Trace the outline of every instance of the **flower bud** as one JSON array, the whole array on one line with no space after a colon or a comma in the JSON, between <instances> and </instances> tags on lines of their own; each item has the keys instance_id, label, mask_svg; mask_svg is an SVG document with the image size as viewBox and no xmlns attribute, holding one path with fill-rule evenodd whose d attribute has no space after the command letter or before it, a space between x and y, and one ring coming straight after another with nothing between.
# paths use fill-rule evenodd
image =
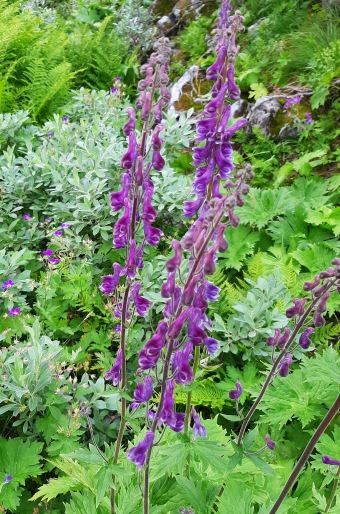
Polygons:
<instances>
[{"instance_id":1,"label":"flower bud","mask_svg":"<svg viewBox=\"0 0 340 514\"><path fill-rule=\"evenodd\" d=\"M311 341L308 336L312 333L314 332L314 328L310 327L309 326L300 336L299 341L299 345L304 349L308 349L311 344Z\"/></svg>"},{"instance_id":2,"label":"flower bud","mask_svg":"<svg viewBox=\"0 0 340 514\"><path fill-rule=\"evenodd\" d=\"M315 312L313 318L315 327L317 327L317 328L325 324L325 320L322 315L318 312Z\"/></svg>"},{"instance_id":3,"label":"flower bud","mask_svg":"<svg viewBox=\"0 0 340 514\"><path fill-rule=\"evenodd\" d=\"M303 288L306 291L310 291L317 287L320 283L320 276L317 275L314 280L313 282L305 282Z\"/></svg>"},{"instance_id":4,"label":"flower bud","mask_svg":"<svg viewBox=\"0 0 340 514\"><path fill-rule=\"evenodd\" d=\"M327 309L327 305L326 307L327 300L330 296L330 292L328 290L321 299L316 309L318 313L322 313L326 311Z\"/></svg>"},{"instance_id":5,"label":"flower bud","mask_svg":"<svg viewBox=\"0 0 340 514\"><path fill-rule=\"evenodd\" d=\"M265 438L266 442L267 449L268 447L270 450L274 450L276 445L275 446L275 442L273 442L270 438L269 434L266 434Z\"/></svg>"},{"instance_id":6,"label":"flower bud","mask_svg":"<svg viewBox=\"0 0 340 514\"><path fill-rule=\"evenodd\" d=\"M277 343L278 347L281 349L283 349L289 338L290 333L290 329L287 327L284 328L284 333L278 338Z\"/></svg>"},{"instance_id":7,"label":"flower bud","mask_svg":"<svg viewBox=\"0 0 340 514\"><path fill-rule=\"evenodd\" d=\"M175 251L175 255L167 261L165 265L168 272L172 272L178 268L181 262L182 258L182 249L180 244L177 240L173 240L172 243L172 247Z\"/></svg>"},{"instance_id":8,"label":"flower bud","mask_svg":"<svg viewBox=\"0 0 340 514\"><path fill-rule=\"evenodd\" d=\"M235 390L230 390L229 393L229 398L233 400L235 400L239 398L242 394L243 393L243 389L241 384L238 380L235 384L236 388Z\"/></svg>"}]
</instances>

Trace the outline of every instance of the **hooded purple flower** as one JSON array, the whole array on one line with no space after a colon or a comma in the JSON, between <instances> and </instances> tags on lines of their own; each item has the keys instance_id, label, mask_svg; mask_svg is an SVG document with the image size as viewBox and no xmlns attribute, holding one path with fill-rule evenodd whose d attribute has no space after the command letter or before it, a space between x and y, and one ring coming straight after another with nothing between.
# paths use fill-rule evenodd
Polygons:
<instances>
[{"instance_id":1,"label":"hooded purple flower","mask_svg":"<svg viewBox=\"0 0 340 514\"><path fill-rule=\"evenodd\" d=\"M235 390L230 390L229 393L229 398L233 400L237 400L242 394L243 393L243 389L241 384L238 380L235 384L236 388Z\"/></svg>"},{"instance_id":2,"label":"hooded purple flower","mask_svg":"<svg viewBox=\"0 0 340 514\"><path fill-rule=\"evenodd\" d=\"M152 368L157 362L159 358L165 342L165 337L168 327L166 322L163 321L158 324L157 331L145 344L143 348L139 353L139 358L138 360L140 368L145 371Z\"/></svg>"},{"instance_id":3,"label":"hooded purple flower","mask_svg":"<svg viewBox=\"0 0 340 514\"><path fill-rule=\"evenodd\" d=\"M169 298L174 294L175 288L175 277L176 273L175 271L168 273L168 278L166 283L163 284L161 288L161 296L164 298Z\"/></svg>"},{"instance_id":4,"label":"hooded purple flower","mask_svg":"<svg viewBox=\"0 0 340 514\"><path fill-rule=\"evenodd\" d=\"M175 252L175 255L167 261L165 265L168 272L171 272L176 270L180 265L182 258L182 249L181 245L178 241L174 239L172 242L172 247Z\"/></svg>"},{"instance_id":5,"label":"hooded purple flower","mask_svg":"<svg viewBox=\"0 0 340 514\"><path fill-rule=\"evenodd\" d=\"M62 223L60 226L60 228L64 228L69 229L71 225L68 223Z\"/></svg>"},{"instance_id":6,"label":"hooded purple flower","mask_svg":"<svg viewBox=\"0 0 340 514\"><path fill-rule=\"evenodd\" d=\"M197 436L203 437L201 438L206 438L207 436L206 428L200 423L200 420L198 415L194 407L192 407L191 412L193 418L194 424L193 430L194 434L194 438L195 440Z\"/></svg>"},{"instance_id":7,"label":"hooded purple flower","mask_svg":"<svg viewBox=\"0 0 340 514\"><path fill-rule=\"evenodd\" d=\"M189 362L192 358L192 345L193 344L189 343L184 346L182 351L176 351L173 355L171 367L172 367L172 372L174 375L174 380L178 383L184 385L190 384L194 380L194 375Z\"/></svg>"},{"instance_id":8,"label":"hooded purple flower","mask_svg":"<svg viewBox=\"0 0 340 514\"><path fill-rule=\"evenodd\" d=\"M307 298L300 299L296 298L292 300L294 307L291 307L286 310L286 316L288 319L292 318L296 316L301 316L304 312L304 306L307 300Z\"/></svg>"},{"instance_id":9,"label":"hooded purple flower","mask_svg":"<svg viewBox=\"0 0 340 514\"><path fill-rule=\"evenodd\" d=\"M284 330L283 334L281 335L280 336L277 341L277 344L280 349L283 349L289 338L290 334L291 331L290 331L289 327L285 327Z\"/></svg>"},{"instance_id":10,"label":"hooded purple flower","mask_svg":"<svg viewBox=\"0 0 340 514\"><path fill-rule=\"evenodd\" d=\"M48 249L42 252L42 254L43 256L50 257L53 255L53 251L50 249Z\"/></svg>"},{"instance_id":11,"label":"hooded purple flower","mask_svg":"<svg viewBox=\"0 0 340 514\"><path fill-rule=\"evenodd\" d=\"M135 447L131 449L127 452L127 458L132 461L136 465L137 465L140 472L145 462L147 452L151 446L154 440L154 432L147 432L145 437L143 441L141 442Z\"/></svg>"},{"instance_id":12,"label":"hooded purple flower","mask_svg":"<svg viewBox=\"0 0 340 514\"><path fill-rule=\"evenodd\" d=\"M134 131L130 131L129 134L129 144L127 152L126 152L122 158L121 163L121 167L124 169L130 170L134 165L135 161L136 160L138 151L136 137Z\"/></svg>"},{"instance_id":13,"label":"hooded purple flower","mask_svg":"<svg viewBox=\"0 0 340 514\"><path fill-rule=\"evenodd\" d=\"M11 475L7 475L5 479L4 484L7 484L11 482L12 478L12 477Z\"/></svg>"},{"instance_id":14,"label":"hooded purple flower","mask_svg":"<svg viewBox=\"0 0 340 514\"><path fill-rule=\"evenodd\" d=\"M281 377L286 377L289 373L289 367L292 363L292 356L291 354L287 354L283 359L279 366L279 370L278 372Z\"/></svg>"},{"instance_id":15,"label":"hooded purple flower","mask_svg":"<svg viewBox=\"0 0 340 514\"><path fill-rule=\"evenodd\" d=\"M130 132L134 131L135 129L135 111L132 107L128 107L126 110L127 113L129 117L129 121L125 124L123 128L123 132L125 136L129 136Z\"/></svg>"},{"instance_id":16,"label":"hooded purple flower","mask_svg":"<svg viewBox=\"0 0 340 514\"><path fill-rule=\"evenodd\" d=\"M308 349L312 342L311 341L309 338L309 335L314 332L314 328L310 327L309 326L300 336L299 341L299 345L304 349Z\"/></svg>"},{"instance_id":17,"label":"hooded purple flower","mask_svg":"<svg viewBox=\"0 0 340 514\"><path fill-rule=\"evenodd\" d=\"M146 222L144 224L144 233L146 240L151 246L155 246L158 244L163 233L161 230L153 226Z\"/></svg>"},{"instance_id":18,"label":"hooded purple flower","mask_svg":"<svg viewBox=\"0 0 340 514\"><path fill-rule=\"evenodd\" d=\"M56 258L50 258L48 262L52 264L56 264L60 262L60 259Z\"/></svg>"},{"instance_id":19,"label":"hooded purple flower","mask_svg":"<svg viewBox=\"0 0 340 514\"><path fill-rule=\"evenodd\" d=\"M139 295L140 287L141 289L141 284L140 282L136 282L133 286L131 290L132 295L134 300L135 307L137 312L140 316L145 317L151 305L151 302L145 298Z\"/></svg>"},{"instance_id":20,"label":"hooded purple flower","mask_svg":"<svg viewBox=\"0 0 340 514\"><path fill-rule=\"evenodd\" d=\"M25 221L29 220L31 216L29 215L31 214L25 214L24 213L23 218Z\"/></svg>"},{"instance_id":21,"label":"hooded purple flower","mask_svg":"<svg viewBox=\"0 0 340 514\"><path fill-rule=\"evenodd\" d=\"M122 217L115 223L114 230L113 243L115 249L123 248L126 246L128 229L130 225L131 211L131 203L129 199L125 197L124 202L124 213Z\"/></svg>"},{"instance_id":22,"label":"hooded purple flower","mask_svg":"<svg viewBox=\"0 0 340 514\"><path fill-rule=\"evenodd\" d=\"M151 203L152 195L153 197L154 187L151 181L148 181L148 184L146 188L145 186L144 193L143 212L143 216L144 220L151 224L156 219L157 213L157 212L154 208Z\"/></svg>"},{"instance_id":23,"label":"hooded purple flower","mask_svg":"<svg viewBox=\"0 0 340 514\"><path fill-rule=\"evenodd\" d=\"M61 231L55 231L54 234L56 237L61 237L63 234L63 232Z\"/></svg>"},{"instance_id":24,"label":"hooded purple flower","mask_svg":"<svg viewBox=\"0 0 340 514\"><path fill-rule=\"evenodd\" d=\"M205 344L208 352L210 356L215 357L220 347L219 341L213 338L209 337L205 340Z\"/></svg>"},{"instance_id":25,"label":"hooded purple flower","mask_svg":"<svg viewBox=\"0 0 340 514\"><path fill-rule=\"evenodd\" d=\"M117 192L111 193L110 198L110 204L113 211L116 212L121 209L124 205L124 199L128 197L129 191L131 186L131 182L130 177L128 173L123 173L121 177L122 185L122 187L121 191Z\"/></svg>"},{"instance_id":26,"label":"hooded purple flower","mask_svg":"<svg viewBox=\"0 0 340 514\"><path fill-rule=\"evenodd\" d=\"M100 291L104 293L107 296L111 294L117 286L119 282L120 278L120 274L121 268L119 264L114 262L113 266L114 270L114 275L102 276L102 283L100 287L99 286Z\"/></svg>"},{"instance_id":27,"label":"hooded purple flower","mask_svg":"<svg viewBox=\"0 0 340 514\"><path fill-rule=\"evenodd\" d=\"M329 465L333 465L340 466L340 460L334 459L326 455L322 455L322 462L325 464Z\"/></svg>"},{"instance_id":28,"label":"hooded purple flower","mask_svg":"<svg viewBox=\"0 0 340 514\"><path fill-rule=\"evenodd\" d=\"M174 400L173 396L174 388L174 382L171 380L169 380L166 385L166 389L164 399L163 407L159 415L159 424L166 423L173 431L178 432L182 431L184 427L184 423L185 413L174 413Z\"/></svg>"},{"instance_id":29,"label":"hooded purple flower","mask_svg":"<svg viewBox=\"0 0 340 514\"><path fill-rule=\"evenodd\" d=\"M170 326L168 330L168 337L172 339L177 339L189 314L191 309L187 309L183 311L179 315L173 322Z\"/></svg>"},{"instance_id":30,"label":"hooded purple flower","mask_svg":"<svg viewBox=\"0 0 340 514\"><path fill-rule=\"evenodd\" d=\"M115 363L110 370L107 371L105 377L106 380L112 380L113 386L117 386L120 381L120 373L122 365L122 351L120 348L117 353L117 355Z\"/></svg>"},{"instance_id":31,"label":"hooded purple flower","mask_svg":"<svg viewBox=\"0 0 340 514\"><path fill-rule=\"evenodd\" d=\"M202 205L204 200L204 196L194 201L188 201L184 202L184 207L183 216L189 218L195 215Z\"/></svg>"},{"instance_id":32,"label":"hooded purple flower","mask_svg":"<svg viewBox=\"0 0 340 514\"><path fill-rule=\"evenodd\" d=\"M120 275L122 276L126 275L132 280L136 278L137 263L136 240L132 239L130 247L129 252L126 263L126 266L121 270Z\"/></svg>"},{"instance_id":33,"label":"hooded purple flower","mask_svg":"<svg viewBox=\"0 0 340 514\"><path fill-rule=\"evenodd\" d=\"M275 442L271 440L269 434L266 434L265 438L266 442L267 449L268 447L270 450L274 450L276 445L275 446Z\"/></svg>"},{"instance_id":34,"label":"hooded purple flower","mask_svg":"<svg viewBox=\"0 0 340 514\"><path fill-rule=\"evenodd\" d=\"M134 392L134 399L137 404L148 402L151 398L153 394L153 386L151 377L147 374L144 381L144 385L142 382L138 383Z\"/></svg>"}]
</instances>

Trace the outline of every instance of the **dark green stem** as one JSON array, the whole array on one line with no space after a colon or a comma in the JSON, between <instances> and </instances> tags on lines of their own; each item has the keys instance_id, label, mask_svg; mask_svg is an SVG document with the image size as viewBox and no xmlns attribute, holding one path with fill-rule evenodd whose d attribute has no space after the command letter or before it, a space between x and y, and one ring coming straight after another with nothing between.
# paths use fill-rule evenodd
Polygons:
<instances>
[{"instance_id":1,"label":"dark green stem","mask_svg":"<svg viewBox=\"0 0 340 514\"><path fill-rule=\"evenodd\" d=\"M331 507L337 490L339 481L340 473L340 465L337 472L334 481L332 491L330 497L326 506L325 513L323 514L327 514L329 511Z\"/></svg>"}]
</instances>

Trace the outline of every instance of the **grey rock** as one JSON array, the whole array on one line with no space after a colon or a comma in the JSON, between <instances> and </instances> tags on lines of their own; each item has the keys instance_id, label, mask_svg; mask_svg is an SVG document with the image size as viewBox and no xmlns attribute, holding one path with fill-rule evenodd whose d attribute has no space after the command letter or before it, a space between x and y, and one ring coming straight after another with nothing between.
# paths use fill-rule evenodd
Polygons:
<instances>
[{"instance_id":1,"label":"grey rock","mask_svg":"<svg viewBox=\"0 0 340 514\"><path fill-rule=\"evenodd\" d=\"M255 104L251 109L248 115L248 119L249 123L246 127L246 132L251 132L253 126L258 126L265 137L270 137L273 132L272 130L273 122L276 116L281 108L280 104L278 100L269 96L265 96L258 99Z\"/></svg>"}]
</instances>

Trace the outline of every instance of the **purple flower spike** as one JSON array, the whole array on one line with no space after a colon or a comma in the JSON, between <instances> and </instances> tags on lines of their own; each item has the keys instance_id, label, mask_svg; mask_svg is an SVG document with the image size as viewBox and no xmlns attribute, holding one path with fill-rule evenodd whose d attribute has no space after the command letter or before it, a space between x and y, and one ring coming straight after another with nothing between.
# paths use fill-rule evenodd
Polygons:
<instances>
[{"instance_id":1,"label":"purple flower spike","mask_svg":"<svg viewBox=\"0 0 340 514\"><path fill-rule=\"evenodd\" d=\"M117 353L116 361L112 368L106 372L105 378L108 382L108 380L112 380L113 386L117 386L120 381L120 373L122 365L122 351L120 348Z\"/></svg>"},{"instance_id":2,"label":"purple flower spike","mask_svg":"<svg viewBox=\"0 0 340 514\"><path fill-rule=\"evenodd\" d=\"M61 231L55 231L54 234L56 237L61 237L63 234L63 232Z\"/></svg>"},{"instance_id":3,"label":"purple flower spike","mask_svg":"<svg viewBox=\"0 0 340 514\"><path fill-rule=\"evenodd\" d=\"M50 249L48 249L42 252L42 254L43 256L50 257L53 255L53 251Z\"/></svg>"},{"instance_id":4,"label":"purple flower spike","mask_svg":"<svg viewBox=\"0 0 340 514\"><path fill-rule=\"evenodd\" d=\"M269 434L266 434L265 438L266 442L267 449L268 447L270 450L274 450L276 445L275 442L273 442L270 438Z\"/></svg>"},{"instance_id":5,"label":"purple flower spike","mask_svg":"<svg viewBox=\"0 0 340 514\"><path fill-rule=\"evenodd\" d=\"M147 432L144 440L135 447L131 449L127 453L127 458L132 461L136 465L137 465L140 472L145 462L147 452L151 446L154 440L154 432Z\"/></svg>"},{"instance_id":6,"label":"purple flower spike","mask_svg":"<svg viewBox=\"0 0 340 514\"><path fill-rule=\"evenodd\" d=\"M3 290L7 290L14 286L14 282L11 280L7 280L9 281L4 281L2 286L1 289Z\"/></svg>"},{"instance_id":7,"label":"purple flower spike","mask_svg":"<svg viewBox=\"0 0 340 514\"><path fill-rule=\"evenodd\" d=\"M334 459L326 455L322 455L322 462L325 464L329 465L333 465L340 466L340 460Z\"/></svg>"},{"instance_id":8,"label":"purple flower spike","mask_svg":"<svg viewBox=\"0 0 340 514\"><path fill-rule=\"evenodd\" d=\"M114 275L102 276L102 283L99 287L99 290L104 293L105 297L111 294L117 286L119 284L121 267L118 263L114 263L113 265L114 271Z\"/></svg>"},{"instance_id":9,"label":"purple flower spike","mask_svg":"<svg viewBox=\"0 0 340 514\"><path fill-rule=\"evenodd\" d=\"M29 215L31 214L24 214L23 217L23 219L27 221L28 220L29 220L31 216Z\"/></svg>"},{"instance_id":10,"label":"purple flower spike","mask_svg":"<svg viewBox=\"0 0 340 514\"><path fill-rule=\"evenodd\" d=\"M134 392L134 399L137 404L148 402L151 398L153 394L153 389L152 380L151 378L148 374L145 379L144 384L142 382L138 383Z\"/></svg>"},{"instance_id":11,"label":"purple flower spike","mask_svg":"<svg viewBox=\"0 0 340 514\"><path fill-rule=\"evenodd\" d=\"M9 312L9 315L12 316L16 316L20 315L21 311L20 308L16 307L17 308L11 308Z\"/></svg>"},{"instance_id":12,"label":"purple flower spike","mask_svg":"<svg viewBox=\"0 0 340 514\"><path fill-rule=\"evenodd\" d=\"M4 483L5 484L7 484L11 482L12 478L12 477L13 476L9 475L7 476L6 477Z\"/></svg>"},{"instance_id":13,"label":"purple flower spike","mask_svg":"<svg viewBox=\"0 0 340 514\"><path fill-rule=\"evenodd\" d=\"M233 400L235 400L239 398L242 394L243 393L243 389L241 384L238 380L235 384L236 389L234 390L230 390L229 393L229 398Z\"/></svg>"},{"instance_id":14,"label":"purple flower spike","mask_svg":"<svg viewBox=\"0 0 340 514\"><path fill-rule=\"evenodd\" d=\"M191 412L193 418L194 424L193 430L194 434L194 438L195 440L197 436L203 437L201 438L206 438L207 436L206 428L200 423L200 420L198 415L194 407L192 407Z\"/></svg>"},{"instance_id":15,"label":"purple flower spike","mask_svg":"<svg viewBox=\"0 0 340 514\"><path fill-rule=\"evenodd\" d=\"M299 341L299 345L304 349L308 349L312 342L311 341L308 336L312 333L314 332L314 328L310 327L309 326L300 336Z\"/></svg>"},{"instance_id":16,"label":"purple flower spike","mask_svg":"<svg viewBox=\"0 0 340 514\"><path fill-rule=\"evenodd\" d=\"M151 302L145 298L139 295L140 287L141 289L141 284L140 282L136 282L133 286L131 290L132 295L134 300L135 307L137 312L140 316L145 317L151 305Z\"/></svg>"}]
</instances>

